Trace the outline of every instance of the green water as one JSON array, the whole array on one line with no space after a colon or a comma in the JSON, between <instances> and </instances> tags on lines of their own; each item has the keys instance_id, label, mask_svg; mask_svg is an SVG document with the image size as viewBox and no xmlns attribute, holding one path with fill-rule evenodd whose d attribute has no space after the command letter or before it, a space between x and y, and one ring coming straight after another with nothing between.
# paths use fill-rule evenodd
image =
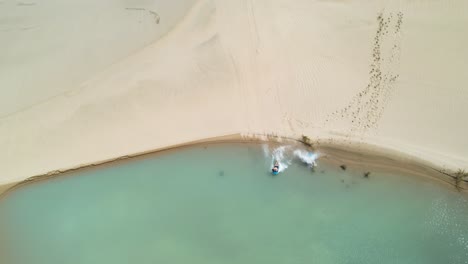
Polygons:
<instances>
[{"instance_id":1,"label":"green water","mask_svg":"<svg viewBox=\"0 0 468 264\"><path fill-rule=\"evenodd\" d=\"M351 167L344 171L319 161L315 172L294 160L287 170L275 177L268 172L271 160L265 157L260 145L208 145L179 150L100 169L95 169L26 186L12 193L0 202L0 264L64 264L87 263L111 264L126 263L269 263L400 263L417 264L468 263L468 201L459 194L435 183L413 177L373 172L368 179Z\"/></svg>"}]
</instances>

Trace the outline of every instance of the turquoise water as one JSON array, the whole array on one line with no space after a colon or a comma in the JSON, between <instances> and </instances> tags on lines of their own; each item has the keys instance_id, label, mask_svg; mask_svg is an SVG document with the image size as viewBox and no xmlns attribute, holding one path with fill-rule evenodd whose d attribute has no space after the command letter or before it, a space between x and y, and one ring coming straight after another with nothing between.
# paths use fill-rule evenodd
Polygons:
<instances>
[{"instance_id":1,"label":"turquoise water","mask_svg":"<svg viewBox=\"0 0 468 264\"><path fill-rule=\"evenodd\" d=\"M241 145L200 146L173 151L98 169L94 169L25 186L12 193L0 202L0 264L52 264L97 263L101 264L144 263L336 263L468 263L468 201L459 194L432 182L413 177L373 172L369 178L364 178L361 172L350 167L345 171L319 161L315 172L294 159L286 170L274 177L268 172L272 159L266 157L260 145Z\"/></svg>"}]
</instances>

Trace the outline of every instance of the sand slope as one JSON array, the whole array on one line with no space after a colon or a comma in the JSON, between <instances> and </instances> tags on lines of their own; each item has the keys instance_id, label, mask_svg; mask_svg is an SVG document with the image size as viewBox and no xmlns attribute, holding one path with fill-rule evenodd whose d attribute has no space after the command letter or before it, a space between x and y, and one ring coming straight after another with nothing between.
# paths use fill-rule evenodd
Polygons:
<instances>
[{"instance_id":1,"label":"sand slope","mask_svg":"<svg viewBox=\"0 0 468 264\"><path fill-rule=\"evenodd\" d=\"M200 0L170 32L149 46L101 71L78 87L35 106L0 119L0 142L2 166L0 184L20 180L36 174L199 139L236 133L251 134L273 133L294 138L304 134L323 142L363 142L404 152L448 168L468 168L468 125L463 121L468 112L468 28L468 18L462 10L468 10L468 2L462 0L400 1L321 1L299 0L292 1L270 0L214 1ZM15 100L15 97L5 97L2 101Z\"/></svg>"},{"instance_id":2,"label":"sand slope","mask_svg":"<svg viewBox=\"0 0 468 264\"><path fill-rule=\"evenodd\" d=\"M124 58L158 39L173 28L184 16L196 0L165 1L161 0L96 0L50 0L32 1L1 0L0 5L0 89L2 96L0 107L0 118L22 111L67 91L74 89L82 82L111 64Z\"/></svg>"}]
</instances>

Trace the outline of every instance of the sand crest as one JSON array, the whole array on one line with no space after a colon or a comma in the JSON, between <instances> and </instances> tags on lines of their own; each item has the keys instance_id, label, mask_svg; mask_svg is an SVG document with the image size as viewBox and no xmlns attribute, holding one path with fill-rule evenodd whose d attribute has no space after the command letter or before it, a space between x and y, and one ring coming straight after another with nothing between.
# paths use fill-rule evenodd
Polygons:
<instances>
[{"instance_id":1,"label":"sand crest","mask_svg":"<svg viewBox=\"0 0 468 264\"><path fill-rule=\"evenodd\" d=\"M305 135L324 144L364 143L413 156L447 169L468 169L468 125L463 119L468 113L468 65L468 17L462 10L468 10L468 1L311 1L307 0L285 1L200 1L194 4L184 17L183 11L167 8L160 11L151 9L160 19L149 13L144 17L159 25L166 25L165 17L175 17L166 32L156 32L151 44L134 52L141 44L107 54L106 63L94 61L104 52L115 49L113 43L129 38L115 34L115 40L99 41L96 35L83 33L83 39L70 39L89 44L99 43L93 53L81 52L80 56L86 63L78 64L77 57L64 57L52 68L45 68L40 77L51 81L34 91L8 92L24 86L16 82L2 88L2 116L0 120L0 156L2 172L0 184L16 182L35 175L192 141L231 134L274 134L295 138ZM52 81L71 72L53 70L67 65L90 69L76 78L77 85ZM18 41L37 41L32 33L7 33L0 31L0 43L7 38L16 37ZM22 75L26 83L36 79L34 61L25 54L24 63L32 67ZM0 76L19 73L1 64ZM11 47L1 46L2 57L10 56ZM52 30L43 32L44 39L51 39L56 33ZM23 8L53 8L40 3ZM127 8L144 8L124 5L121 12L138 12ZM79 50L80 45L72 45L66 54ZM49 47L62 42L52 39ZM37 93L51 95L46 98L38 97Z\"/></svg>"}]
</instances>

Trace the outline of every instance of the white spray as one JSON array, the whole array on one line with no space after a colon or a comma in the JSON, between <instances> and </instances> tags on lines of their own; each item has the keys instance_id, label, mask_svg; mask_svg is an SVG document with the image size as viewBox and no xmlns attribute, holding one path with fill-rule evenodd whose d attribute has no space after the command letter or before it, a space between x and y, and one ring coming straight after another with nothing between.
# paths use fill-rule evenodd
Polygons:
<instances>
[{"instance_id":1,"label":"white spray","mask_svg":"<svg viewBox=\"0 0 468 264\"><path fill-rule=\"evenodd\" d=\"M309 152L304 150L297 149L294 151L294 155L300 159L303 162L307 164L312 168L316 166L316 161L319 156L318 153Z\"/></svg>"},{"instance_id":2,"label":"white spray","mask_svg":"<svg viewBox=\"0 0 468 264\"><path fill-rule=\"evenodd\" d=\"M271 168L276 160L279 164L279 172L286 170L291 163L291 159L287 159L287 157L285 154L286 150L290 147L285 146L281 146L277 148L276 148L272 151L272 155L271 166Z\"/></svg>"},{"instance_id":3,"label":"white spray","mask_svg":"<svg viewBox=\"0 0 468 264\"><path fill-rule=\"evenodd\" d=\"M273 166L276 160L279 164L279 171L282 172L286 170L291 163L293 157L297 157L303 162L307 164L312 168L316 165L316 159L320 156L316 153L306 151L299 149L295 149L293 152L291 146L282 146L275 148L271 151L268 146L265 144L261 147L263 148L264 156L268 159L270 159L269 166L270 170Z\"/></svg>"}]
</instances>

